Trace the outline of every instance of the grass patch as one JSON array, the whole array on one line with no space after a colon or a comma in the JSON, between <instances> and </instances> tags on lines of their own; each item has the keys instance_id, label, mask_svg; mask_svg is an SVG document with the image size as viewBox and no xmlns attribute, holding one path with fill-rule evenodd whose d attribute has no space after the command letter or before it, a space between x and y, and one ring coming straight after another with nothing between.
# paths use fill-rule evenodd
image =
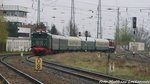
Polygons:
<instances>
[{"instance_id":1,"label":"grass patch","mask_svg":"<svg viewBox=\"0 0 150 84\"><path fill-rule=\"evenodd\" d=\"M65 53L61 54L63 53L48 56L42 57L47 60L56 62L64 64L70 66L82 68L89 70L100 72L106 74L107 74L108 68L107 54L101 54L101 57L98 53L94 52L90 53L92 52L75 52L71 53ZM150 64L143 64L135 62L129 61L125 59L121 58L116 58L118 59L112 59L114 60L110 59L112 60L110 61L115 63L115 71L108 74L115 76L117 76L129 79L144 80L150 80Z\"/></svg>"}]
</instances>

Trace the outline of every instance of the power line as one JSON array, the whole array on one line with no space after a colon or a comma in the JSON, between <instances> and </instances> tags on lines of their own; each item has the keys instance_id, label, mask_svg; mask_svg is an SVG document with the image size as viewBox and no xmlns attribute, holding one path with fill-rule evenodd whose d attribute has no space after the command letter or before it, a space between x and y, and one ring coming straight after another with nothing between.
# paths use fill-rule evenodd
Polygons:
<instances>
[{"instance_id":1,"label":"power line","mask_svg":"<svg viewBox=\"0 0 150 84\"><path fill-rule=\"evenodd\" d=\"M150 7L141 7L143 6L140 7L136 7L132 6L134 7L121 6L108 5L104 5L104 4L101 6L105 7L109 7L122 8L150 8ZM97 3L87 2L81 1L77 1L84 4L93 5L97 5Z\"/></svg>"},{"instance_id":2,"label":"power line","mask_svg":"<svg viewBox=\"0 0 150 84\"><path fill-rule=\"evenodd\" d=\"M121 8L138 8L138 9L143 8L150 8L150 7L141 7L143 6L139 7L135 6L135 7L134 6L130 7L126 6L121 6L109 5L104 5L103 3L102 7L108 7ZM94 6L98 4L96 3L88 2L82 1L77 1L84 4L93 5Z\"/></svg>"}]
</instances>

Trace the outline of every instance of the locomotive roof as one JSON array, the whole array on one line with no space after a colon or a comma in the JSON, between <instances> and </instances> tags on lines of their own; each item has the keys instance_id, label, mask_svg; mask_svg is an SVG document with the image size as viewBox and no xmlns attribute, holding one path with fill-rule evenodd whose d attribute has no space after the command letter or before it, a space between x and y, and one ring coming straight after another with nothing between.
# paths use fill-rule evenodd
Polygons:
<instances>
[{"instance_id":1,"label":"locomotive roof","mask_svg":"<svg viewBox=\"0 0 150 84\"><path fill-rule=\"evenodd\" d=\"M108 40L104 39L96 39L96 42L110 42Z\"/></svg>"},{"instance_id":2,"label":"locomotive roof","mask_svg":"<svg viewBox=\"0 0 150 84\"><path fill-rule=\"evenodd\" d=\"M68 36L70 37L65 37L69 40L76 40L80 41L82 40L78 37L74 37Z\"/></svg>"},{"instance_id":3,"label":"locomotive roof","mask_svg":"<svg viewBox=\"0 0 150 84\"><path fill-rule=\"evenodd\" d=\"M58 35L53 35L51 34L53 38L63 39L67 39L65 38L67 37Z\"/></svg>"}]
</instances>

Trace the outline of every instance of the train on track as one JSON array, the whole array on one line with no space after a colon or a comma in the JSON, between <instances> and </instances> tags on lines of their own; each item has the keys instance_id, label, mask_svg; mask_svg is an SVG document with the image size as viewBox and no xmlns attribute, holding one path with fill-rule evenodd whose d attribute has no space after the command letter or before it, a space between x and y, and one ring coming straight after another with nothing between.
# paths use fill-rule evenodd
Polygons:
<instances>
[{"instance_id":1,"label":"train on track","mask_svg":"<svg viewBox=\"0 0 150 84\"><path fill-rule=\"evenodd\" d=\"M61 52L70 51L68 52L73 51L109 51L113 52L115 50L115 46L114 41L109 39L110 40L104 39L98 39L89 37L85 38L87 37L73 37L67 36L53 35L49 33L45 32L34 32L33 34L32 32L31 39L31 49L32 53L38 56L40 56L52 53Z\"/></svg>"}]
</instances>

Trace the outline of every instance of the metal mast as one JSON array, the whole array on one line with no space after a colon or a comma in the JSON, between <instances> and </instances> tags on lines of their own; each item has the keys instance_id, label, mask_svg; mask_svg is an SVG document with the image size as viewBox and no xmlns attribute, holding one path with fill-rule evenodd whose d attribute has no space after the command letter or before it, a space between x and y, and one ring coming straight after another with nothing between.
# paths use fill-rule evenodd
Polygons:
<instances>
[{"instance_id":1,"label":"metal mast","mask_svg":"<svg viewBox=\"0 0 150 84\"><path fill-rule=\"evenodd\" d=\"M102 26L101 22L102 24L101 18L102 20L101 13L101 0L99 0L98 7L97 6L98 15L97 28L97 38L100 38L98 37L102 38Z\"/></svg>"},{"instance_id":2,"label":"metal mast","mask_svg":"<svg viewBox=\"0 0 150 84\"><path fill-rule=\"evenodd\" d=\"M119 37L120 39L119 34L119 24L120 20L119 22L120 18L119 20L120 11L119 13L120 8L117 8L117 24L116 29L116 33L117 37L116 35L116 40L117 44L116 42L117 46L119 43Z\"/></svg>"},{"instance_id":3,"label":"metal mast","mask_svg":"<svg viewBox=\"0 0 150 84\"><path fill-rule=\"evenodd\" d=\"M75 11L74 4L74 0L71 0L71 28L75 28Z\"/></svg>"},{"instance_id":4,"label":"metal mast","mask_svg":"<svg viewBox=\"0 0 150 84\"><path fill-rule=\"evenodd\" d=\"M38 0L37 13L37 25L41 24L40 23L40 0Z\"/></svg>"}]
</instances>

